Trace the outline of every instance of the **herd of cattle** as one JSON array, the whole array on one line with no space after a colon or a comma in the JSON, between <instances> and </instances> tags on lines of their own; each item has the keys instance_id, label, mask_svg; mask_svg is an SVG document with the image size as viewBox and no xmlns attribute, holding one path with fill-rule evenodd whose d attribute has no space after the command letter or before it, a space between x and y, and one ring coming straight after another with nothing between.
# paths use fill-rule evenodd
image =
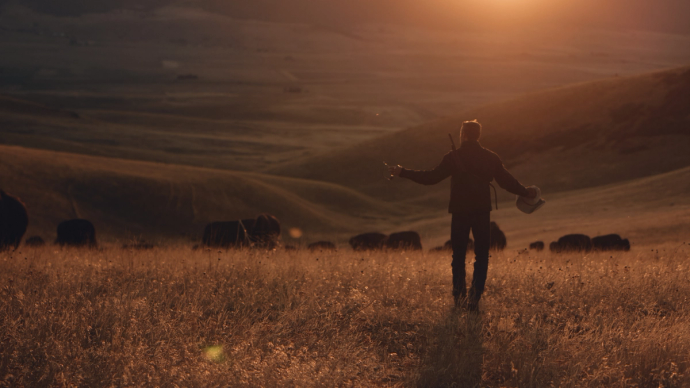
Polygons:
<instances>
[{"instance_id":1,"label":"herd of cattle","mask_svg":"<svg viewBox=\"0 0 690 388\"><path fill-rule=\"evenodd\" d=\"M0 190L0 251L10 248L16 249L20 244L28 226L28 215L24 204L16 198L8 195L3 191ZM90 221L82 219L72 219L60 223L57 228L57 236L55 243L62 246L78 246L97 247L95 227ZM37 247L45 245L43 238L39 236L33 236L25 239L25 245L33 247Z\"/></svg>"},{"instance_id":2,"label":"herd of cattle","mask_svg":"<svg viewBox=\"0 0 690 388\"><path fill-rule=\"evenodd\" d=\"M262 214L255 218L211 223L205 227L201 244L194 248L210 247L221 248L257 248L272 249L280 246L281 226L279 221L274 215ZM0 189L0 250L19 247L28 225L28 214L25 206L18 198L10 196ZM403 231L388 235L376 232L358 234L348 241L354 251L387 250L422 250L421 236L416 231ZM571 234L562 237L549 245L550 251L555 253L579 251L586 252L594 250L630 250L630 242L616 234L605 235L592 238L581 234ZM84 219L72 219L60 223L57 228L57 236L55 243L64 246L76 246L97 247L95 226L89 221ZM495 222L491 222L490 248L494 250L504 250L507 245L506 236ZM314 251L336 250L336 245L329 241L318 241L308 245L307 249ZM46 243L39 235L25 239L26 246L41 246ZM443 246L434 248L430 251L452 251L452 243L449 239ZM123 248L152 248L154 245L142 243L123 245ZM538 241L530 244L529 249L540 251L545 248L544 242ZM285 250L293 250L298 248L290 245L282 245ZM468 250L472 250L474 246L473 241L469 239Z\"/></svg>"}]
</instances>

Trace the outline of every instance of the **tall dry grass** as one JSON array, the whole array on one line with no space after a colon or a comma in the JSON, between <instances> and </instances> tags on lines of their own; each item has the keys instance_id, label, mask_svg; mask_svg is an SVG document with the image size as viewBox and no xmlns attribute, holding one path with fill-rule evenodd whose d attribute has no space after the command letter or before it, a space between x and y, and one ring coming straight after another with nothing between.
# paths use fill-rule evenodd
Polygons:
<instances>
[{"instance_id":1,"label":"tall dry grass","mask_svg":"<svg viewBox=\"0 0 690 388\"><path fill-rule=\"evenodd\" d=\"M99 251L47 248L0 254L0 386L314 386L599 387L690 387L690 260L690 246L681 244L610 254L564 255L506 252L492 255L487 290L477 315L452 309L449 256L414 253L295 252L217 251L193 252L187 248L165 248L139 252L108 248Z\"/></svg>"}]
</instances>

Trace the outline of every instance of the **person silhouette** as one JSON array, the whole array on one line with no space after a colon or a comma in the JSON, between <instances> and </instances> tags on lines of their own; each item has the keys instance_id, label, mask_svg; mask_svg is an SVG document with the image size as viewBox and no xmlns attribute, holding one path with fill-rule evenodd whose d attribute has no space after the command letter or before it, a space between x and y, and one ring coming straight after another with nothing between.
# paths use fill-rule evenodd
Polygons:
<instances>
[{"instance_id":1,"label":"person silhouette","mask_svg":"<svg viewBox=\"0 0 690 388\"><path fill-rule=\"evenodd\" d=\"M454 303L456 307L464 307L471 311L478 311L478 305L485 288L488 266L490 239L490 213L492 209L490 185L494 179L504 189L511 193L528 198L535 198L539 194L535 188L524 186L510 174L497 154L481 146L479 142L483 126L476 120L463 122L460 132L461 144L459 148L446 154L439 165L432 170L411 170L398 165L389 167L390 175L406 178L423 185L434 185L451 176L451 192L448 211L452 214L451 229L451 236L453 255L452 265ZM466 284L465 260L470 230L473 234L475 258L473 277L468 296Z\"/></svg>"}]
</instances>

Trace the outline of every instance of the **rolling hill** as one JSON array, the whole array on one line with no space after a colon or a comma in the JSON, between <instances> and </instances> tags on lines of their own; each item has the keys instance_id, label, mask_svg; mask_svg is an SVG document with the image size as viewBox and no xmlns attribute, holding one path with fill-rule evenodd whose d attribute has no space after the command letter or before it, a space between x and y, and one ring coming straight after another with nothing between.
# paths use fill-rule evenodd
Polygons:
<instances>
[{"instance_id":1,"label":"rolling hill","mask_svg":"<svg viewBox=\"0 0 690 388\"><path fill-rule=\"evenodd\" d=\"M76 17L59 17L10 6L0 9L0 95L11 96L0 99L0 143L101 156L246 171L267 169L287 161L351 145L470 108L540 90L622 74L636 74L690 63L690 36L609 30L569 30L472 33L448 32L388 25L351 26L349 30L305 24L240 20L188 4L146 10L87 14ZM78 113L79 119L53 114L57 111ZM103 7L79 0L69 3L75 6ZM68 10L68 4L45 3L50 7ZM116 9L134 2L110 2ZM16 110L10 107L10 99L24 107Z\"/></svg>"},{"instance_id":2,"label":"rolling hill","mask_svg":"<svg viewBox=\"0 0 690 388\"><path fill-rule=\"evenodd\" d=\"M6 192L20 197L26 204L30 214L30 228L26 235L39 234L50 240L54 238L56 226L61 220L78 217L92 220L100 234L109 239L139 237L150 239L162 239L199 238L205 224L215 220L228 220L251 217L263 212L274 214L283 221L283 228L301 228L305 241L358 231L364 228L387 228L391 218L400 217L407 209L374 200L354 191L333 184L256 174L117 159L29 149L13 146L0 146L0 185Z\"/></svg>"},{"instance_id":3,"label":"rolling hill","mask_svg":"<svg viewBox=\"0 0 690 388\"><path fill-rule=\"evenodd\" d=\"M284 229L298 228L304 231L303 244L322 239L334 240L344 247L349 236L359 232L377 230L388 232L405 229L419 230L425 249L440 244L447 239L450 219L444 209L387 203L334 184L259 174L80 155L10 146L0 146L0 188L22 198L30 212L30 226L27 236L39 234L49 241L54 238L56 224L67 218L82 217L93 221L102 240L109 241L136 238L158 241L198 241L206 222L252 217L261 212L275 213L282 221ZM568 233L604 234L619 233L631 238L634 244L647 246L659 242L688 240L690 225L690 167L666 173L598 187L557 193L548 197L548 204L537 213L527 216L504 204L492 215L509 237L509 252L523 248L531 241L542 239L548 242ZM299 242L289 238L285 232L284 239L292 243Z\"/></svg>"},{"instance_id":4,"label":"rolling hill","mask_svg":"<svg viewBox=\"0 0 690 388\"><path fill-rule=\"evenodd\" d=\"M394 183L383 179L382 161L419 169L432 169L450 148L447 135L451 133L457 139L459 127L462 121L476 118L485 125L481 143L501 155L505 163L522 183L539 185L545 194L599 186L672 171L690 165L690 77L690 67L685 67L624 78L620 77L528 94L520 98L469 110L460 115L393 133L340 150L283 164L269 169L264 172L335 183L354 188L374 197L408 201L443 208L448 197L447 181L430 189L405 181Z\"/></svg>"},{"instance_id":5,"label":"rolling hill","mask_svg":"<svg viewBox=\"0 0 690 388\"><path fill-rule=\"evenodd\" d=\"M514 255L516 251L526 248L530 242L541 240L547 244L566 234L581 233L593 236L616 233L630 239L634 248L654 246L668 242L681 244L690 242L690 166L666 173L592 188L555 193L547 197L547 205L529 216L518 211L513 204L505 204L492 213L492 219L501 226L508 238L508 255ZM428 237L429 246L440 245L448 238L450 221L449 215L439 212L438 217L425 219L411 224L410 228L424 231Z\"/></svg>"}]
</instances>

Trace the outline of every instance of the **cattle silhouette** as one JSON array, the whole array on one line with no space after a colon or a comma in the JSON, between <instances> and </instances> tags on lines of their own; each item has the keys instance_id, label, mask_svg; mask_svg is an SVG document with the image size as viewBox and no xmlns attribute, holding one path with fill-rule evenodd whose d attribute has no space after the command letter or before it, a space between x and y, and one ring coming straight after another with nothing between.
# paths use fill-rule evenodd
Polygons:
<instances>
[{"instance_id":1,"label":"cattle silhouette","mask_svg":"<svg viewBox=\"0 0 690 388\"><path fill-rule=\"evenodd\" d=\"M28 225L28 215L25 206L20 199L9 195L0 189L0 251L11 248L16 249L19 245Z\"/></svg>"},{"instance_id":2,"label":"cattle silhouette","mask_svg":"<svg viewBox=\"0 0 690 388\"><path fill-rule=\"evenodd\" d=\"M93 247L97 246L95 226L90 221L83 219L72 219L60 223L57 228L57 235L56 244L63 246L72 246L79 247L84 246Z\"/></svg>"},{"instance_id":3,"label":"cattle silhouette","mask_svg":"<svg viewBox=\"0 0 690 388\"><path fill-rule=\"evenodd\" d=\"M529 249L532 250L540 251L544 250L545 246L544 242L542 241L538 241L534 242L529 245Z\"/></svg>"},{"instance_id":4,"label":"cattle silhouette","mask_svg":"<svg viewBox=\"0 0 690 388\"><path fill-rule=\"evenodd\" d=\"M580 234L570 234L562 237L556 242L552 242L550 245L550 250L555 253L566 252L590 252L592 249L592 241L590 237L586 235Z\"/></svg>"},{"instance_id":5,"label":"cattle silhouette","mask_svg":"<svg viewBox=\"0 0 690 388\"><path fill-rule=\"evenodd\" d=\"M148 250L152 249L156 247L155 245L149 242L139 239L141 240L135 240L128 243L126 243L122 244L122 249L139 250Z\"/></svg>"},{"instance_id":6,"label":"cattle silhouette","mask_svg":"<svg viewBox=\"0 0 690 388\"><path fill-rule=\"evenodd\" d=\"M307 248L312 251L322 250L323 251L335 251L337 246L333 243L329 241L319 241L309 244Z\"/></svg>"},{"instance_id":7,"label":"cattle silhouette","mask_svg":"<svg viewBox=\"0 0 690 388\"><path fill-rule=\"evenodd\" d=\"M443 246L439 246L431 249L430 251L440 252L441 251L452 251L452 240L449 240L445 242ZM473 239L469 238L468 241L467 247L467 251L471 251L474 250L474 243Z\"/></svg>"},{"instance_id":8,"label":"cattle silhouette","mask_svg":"<svg viewBox=\"0 0 690 388\"><path fill-rule=\"evenodd\" d=\"M278 243L281 233L281 226L279 221L275 216L268 214L261 214L256 219L253 225L249 229L251 230L249 236L256 247L272 248L279 244Z\"/></svg>"},{"instance_id":9,"label":"cattle silhouette","mask_svg":"<svg viewBox=\"0 0 690 388\"><path fill-rule=\"evenodd\" d=\"M376 232L370 232L357 235L351 238L349 242L353 250L357 251L376 250L382 249L388 237L384 234Z\"/></svg>"},{"instance_id":10,"label":"cattle silhouette","mask_svg":"<svg viewBox=\"0 0 690 388\"><path fill-rule=\"evenodd\" d=\"M233 247L251 247L272 248L276 246L280 237L281 231L280 223L276 217L268 214L261 214L255 219L246 219L235 221L218 221L208 224L205 228L202 240L202 244L206 246L226 248Z\"/></svg>"},{"instance_id":11,"label":"cattle silhouette","mask_svg":"<svg viewBox=\"0 0 690 388\"><path fill-rule=\"evenodd\" d=\"M391 233L385 243L386 248L391 249L399 249L418 250L422 250L421 238L419 234L415 231L404 231L404 232Z\"/></svg>"},{"instance_id":12,"label":"cattle silhouette","mask_svg":"<svg viewBox=\"0 0 690 388\"><path fill-rule=\"evenodd\" d=\"M33 236L26 239L25 240L25 245L31 247L40 247L45 245L45 242L43 238L39 236Z\"/></svg>"},{"instance_id":13,"label":"cattle silhouette","mask_svg":"<svg viewBox=\"0 0 690 388\"><path fill-rule=\"evenodd\" d=\"M220 221L209 223L205 228L202 240L202 244L206 246L213 247L227 248L230 247L243 247L251 245L251 240L245 226L243 221Z\"/></svg>"},{"instance_id":14,"label":"cattle silhouette","mask_svg":"<svg viewBox=\"0 0 690 388\"><path fill-rule=\"evenodd\" d=\"M630 244L628 239L623 239L617 234L608 234L610 235L598 236L591 239L592 243L593 249L603 251L615 250L628 251L630 250Z\"/></svg>"},{"instance_id":15,"label":"cattle silhouette","mask_svg":"<svg viewBox=\"0 0 690 388\"><path fill-rule=\"evenodd\" d=\"M507 240L505 235L498 225L498 224L492 221L490 224L490 249L499 250L504 250L507 245Z\"/></svg>"},{"instance_id":16,"label":"cattle silhouette","mask_svg":"<svg viewBox=\"0 0 690 388\"><path fill-rule=\"evenodd\" d=\"M560 252L560 248L559 247L558 242L554 241L555 242L551 242L549 246L550 251L556 253Z\"/></svg>"},{"instance_id":17,"label":"cattle silhouette","mask_svg":"<svg viewBox=\"0 0 690 388\"><path fill-rule=\"evenodd\" d=\"M244 219L240 220L246 231L247 231L250 235L252 231L256 222L256 220L255 218L252 218L248 219Z\"/></svg>"}]
</instances>

